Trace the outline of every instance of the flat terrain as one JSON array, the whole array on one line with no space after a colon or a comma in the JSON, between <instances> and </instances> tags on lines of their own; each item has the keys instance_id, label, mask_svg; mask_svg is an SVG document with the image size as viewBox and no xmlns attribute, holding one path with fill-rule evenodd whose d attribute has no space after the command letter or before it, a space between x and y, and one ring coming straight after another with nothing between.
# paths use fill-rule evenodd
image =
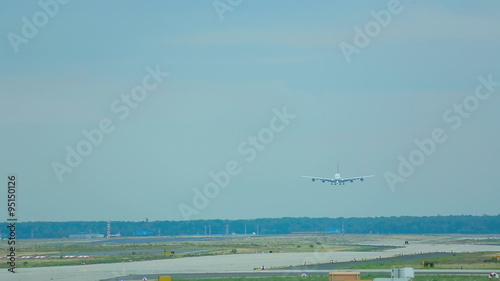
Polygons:
<instances>
[{"instance_id":1,"label":"flat terrain","mask_svg":"<svg viewBox=\"0 0 500 281\"><path fill-rule=\"evenodd\" d=\"M455 240L453 236L393 236L371 235L340 235L331 237L319 236L297 236L289 235L250 238L246 237L234 237L212 241L190 241L174 242L183 244L168 244L171 248L210 249L222 252L217 255L174 257L156 260L146 261L49 267L18 268L16 274L9 273L5 267L0 272L0 280L35 280L39 281L60 280L88 281L101 280L138 280L133 278L144 276L207 273L216 274L234 274L238 276L243 274L262 275L272 271L280 275L295 275L301 272L282 269L288 266L293 266L321 264L328 264L332 262L345 262L369 260L380 258L405 256L426 253L449 253L456 258L463 253L472 253L483 252L486 257L490 254L500 253L500 246L488 244L481 240L475 240L475 244L448 243ZM488 265L484 270L476 273L485 273L492 269L498 268L498 263L485 263L479 259L478 265ZM135 248L157 248L159 245L133 244ZM264 265L267 268L283 268L279 271L267 270L253 270ZM308 272L319 274L326 274L330 269L320 270L312 269ZM451 272L461 272L457 264L450 263ZM366 272L388 272L388 269L370 269ZM228 249L236 249L236 254L232 254ZM128 250L125 246L121 245L119 250ZM431 269L430 272L438 272L438 269ZM405 245L404 241L409 241L409 245ZM19 265L23 262L18 260Z\"/></svg>"}]
</instances>

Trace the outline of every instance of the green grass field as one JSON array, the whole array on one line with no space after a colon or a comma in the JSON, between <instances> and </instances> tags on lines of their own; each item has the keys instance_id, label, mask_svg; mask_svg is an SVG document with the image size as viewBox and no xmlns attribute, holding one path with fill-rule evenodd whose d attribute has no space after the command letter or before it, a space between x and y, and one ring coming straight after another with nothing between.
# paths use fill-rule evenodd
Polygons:
<instances>
[{"instance_id":1,"label":"green grass field","mask_svg":"<svg viewBox=\"0 0 500 281\"><path fill-rule=\"evenodd\" d=\"M475 253L461 253L436 257L426 261L434 262L434 269L485 269L500 270L500 262L492 257L491 258L492 252L477 252ZM389 269L395 267L412 267L416 269L422 268L422 260L404 261L397 261L385 262L381 260L370 264L359 264L341 268L348 269Z\"/></svg>"},{"instance_id":2,"label":"green grass field","mask_svg":"<svg viewBox=\"0 0 500 281\"><path fill-rule=\"evenodd\" d=\"M181 279L175 278L175 281L328 281L328 276L315 275L313 276L304 276L306 277L298 276L274 277L257 277L259 278L243 277L219 278L191 279ZM489 280L488 276L476 275L417 275L412 281L484 281ZM375 278L390 278L390 275L386 274L368 274L360 276L363 279L367 279L372 280Z\"/></svg>"},{"instance_id":3,"label":"green grass field","mask_svg":"<svg viewBox=\"0 0 500 281\"><path fill-rule=\"evenodd\" d=\"M70 239L18 240L16 246L16 256L31 256L42 255L55 256L55 258L18 260L18 268L29 267L46 266L69 265L122 262L180 258L192 256L222 255L267 252L288 252L341 251L378 251L393 248L385 246L381 247L349 244L356 240L358 236L310 236L288 235L286 236L254 236L236 237L230 236L220 240L171 242L165 243L137 243L110 245L101 245L91 244L97 240L91 239ZM70 253L117 251L131 251L138 250L134 254L110 255L102 256L96 255L90 258L74 259L65 259L61 257ZM189 249L190 250L204 250L203 252L168 255L141 253L141 250L152 250L160 249L170 251ZM7 253L7 243L2 243L0 247L0 253ZM6 264L0 262L0 268L7 268Z\"/></svg>"},{"instance_id":4,"label":"green grass field","mask_svg":"<svg viewBox=\"0 0 500 281\"><path fill-rule=\"evenodd\" d=\"M396 247L388 246L379 246L361 245L355 244L364 241L401 241L410 240L412 243L425 240L440 241L448 241L451 236L435 235L431 236L415 235L283 235L279 236L225 236L218 240L194 241L185 241L154 243L104 244L98 245L93 243L96 239L74 239L18 240L16 246L16 256L31 255L47 255L56 257L45 259L18 259L17 263L20 268L29 267L85 264L108 263L180 258L191 256L210 255L221 255L268 252L304 252L349 251L381 251ZM458 254L434 259L435 268L494 269L500 269L500 263L491 260L491 253L472 253L470 254ZM359 264L349 268L366 269L382 269L396 267L407 267L421 268L420 260L415 261L375 262L371 264ZM131 251L131 253L115 255L95 255L90 258L72 259L65 259L61 257L69 253L102 252L105 251ZM203 252L168 255L140 252L144 250L157 250L160 249L169 251L188 250L204 250ZM7 254L7 243L0 243L0 254ZM0 267L7 268L7 263L0 263ZM118 240L122 238L111 238ZM124 238L129 240L135 238Z\"/></svg>"}]
</instances>

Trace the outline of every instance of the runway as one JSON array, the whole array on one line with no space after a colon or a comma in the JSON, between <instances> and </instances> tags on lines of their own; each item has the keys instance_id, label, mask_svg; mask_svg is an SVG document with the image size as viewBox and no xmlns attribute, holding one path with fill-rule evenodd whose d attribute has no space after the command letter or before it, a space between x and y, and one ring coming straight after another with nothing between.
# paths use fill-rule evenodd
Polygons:
<instances>
[{"instance_id":1,"label":"runway","mask_svg":"<svg viewBox=\"0 0 500 281\"><path fill-rule=\"evenodd\" d=\"M463 252L500 251L500 246L481 245L427 244L414 243L400 248L377 252L320 252L298 253L267 253L193 257L150 261L110 264L103 264L72 266L29 268L17 269L17 273L13 274L4 269L0 273L0 280L23 281L29 280L46 281L65 281L69 280L76 281L119 280L135 280L128 277L145 276L149 277L161 275L180 276L190 276L185 274L195 274L200 277L210 274L234 274L239 277L248 274L259 277L259 274L298 274L300 270L292 271L288 270L282 271L254 271L254 268L259 268L263 265L267 267L293 266L305 264L327 263L333 260L339 262L350 261L354 259L359 260L422 253L449 252ZM311 270L308 274L325 274L330 270ZM401 246L399 241L379 242L386 245L397 244ZM439 271L432 270L433 274ZM457 271L461 273L466 271Z\"/></svg>"}]
</instances>

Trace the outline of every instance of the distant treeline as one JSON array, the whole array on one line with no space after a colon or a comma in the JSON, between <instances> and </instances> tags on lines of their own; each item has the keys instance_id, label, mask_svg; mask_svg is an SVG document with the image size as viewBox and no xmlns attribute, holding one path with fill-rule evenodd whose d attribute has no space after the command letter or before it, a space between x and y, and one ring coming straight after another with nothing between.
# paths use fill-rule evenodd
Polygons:
<instances>
[{"instance_id":1,"label":"distant treeline","mask_svg":"<svg viewBox=\"0 0 500 281\"><path fill-rule=\"evenodd\" d=\"M500 234L500 215L492 216L485 215L481 216L461 215L463 216L441 216L419 217L405 216L395 217L355 218L292 218L288 217L280 218L269 218L245 220L204 220L182 221L150 221L135 222L111 221L111 234L119 234L126 236L207 235L244 234L260 234L264 235L302 233L326 233L343 232L347 234L365 234L370 233L379 234ZM68 237L74 234L102 234L106 237L107 227L107 221L75 221L71 222L18 222L16 232L18 239L32 238L57 238ZM8 232L7 223L0 223L2 238L8 238Z\"/></svg>"}]
</instances>

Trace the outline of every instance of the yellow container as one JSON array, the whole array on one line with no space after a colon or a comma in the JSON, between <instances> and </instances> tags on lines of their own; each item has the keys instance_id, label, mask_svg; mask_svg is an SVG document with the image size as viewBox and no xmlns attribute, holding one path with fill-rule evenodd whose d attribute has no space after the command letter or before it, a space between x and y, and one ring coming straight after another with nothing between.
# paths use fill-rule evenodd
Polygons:
<instances>
[{"instance_id":1,"label":"yellow container","mask_svg":"<svg viewBox=\"0 0 500 281\"><path fill-rule=\"evenodd\" d=\"M329 281L337 281L356 280L360 280L360 272L330 272L329 275Z\"/></svg>"}]
</instances>

